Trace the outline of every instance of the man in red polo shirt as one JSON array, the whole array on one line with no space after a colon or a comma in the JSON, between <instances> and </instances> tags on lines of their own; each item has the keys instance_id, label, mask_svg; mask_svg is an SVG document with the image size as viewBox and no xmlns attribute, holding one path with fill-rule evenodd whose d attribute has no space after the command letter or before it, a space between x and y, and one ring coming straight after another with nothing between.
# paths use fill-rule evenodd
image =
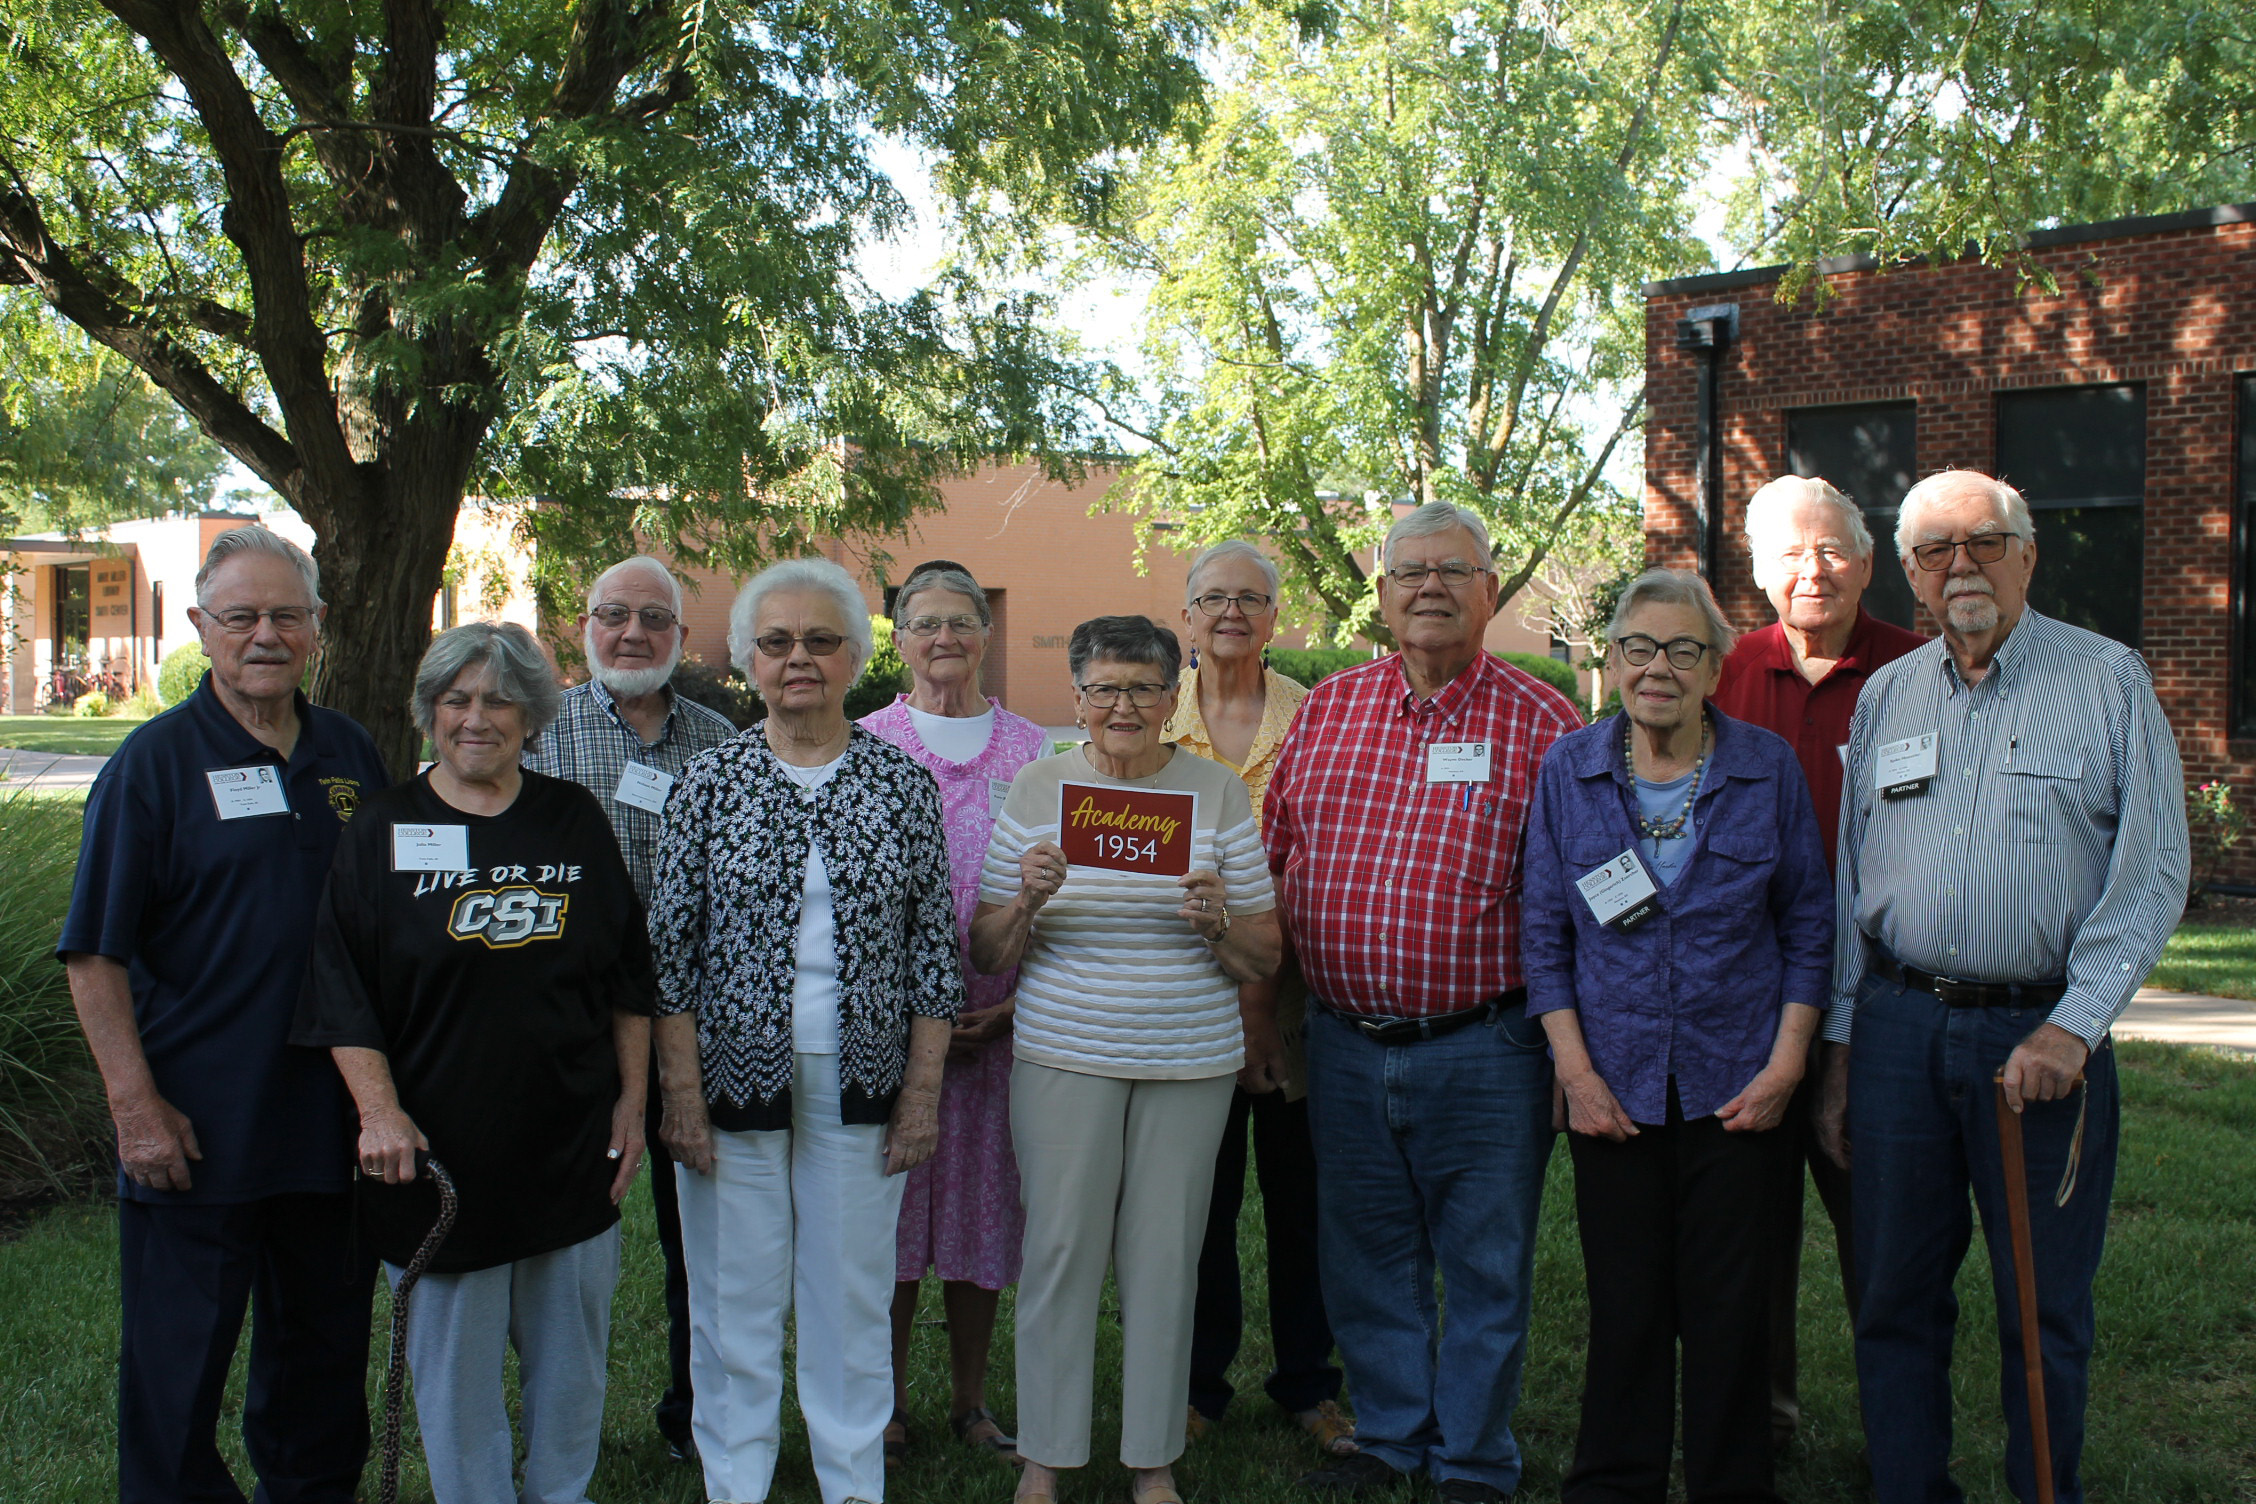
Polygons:
<instances>
[{"instance_id":1,"label":"man in red polo shirt","mask_svg":"<svg viewBox=\"0 0 2256 1504\"><path fill-rule=\"evenodd\" d=\"M1856 502L1821 479L1786 476L1766 484L1750 500L1744 529L1756 579L1777 612L1777 622L1743 636L1727 660L1713 702L1723 713L1767 728L1793 744L1813 797L1828 863L1836 861L1844 752L1858 695L1870 674L1927 640L1869 615L1859 605L1874 568L1873 542ZM1803 1204L1797 1163L1795 1188L1779 1228L1772 1312L1774 1438L1781 1447L1789 1443L1799 1422L1796 1319ZM1856 1301L1850 1245L1849 1174L1818 1149L1810 1127L1809 1092L1799 1092L1785 1126L1800 1137L1809 1168L1834 1227L1847 1300L1853 1320Z\"/></svg>"}]
</instances>

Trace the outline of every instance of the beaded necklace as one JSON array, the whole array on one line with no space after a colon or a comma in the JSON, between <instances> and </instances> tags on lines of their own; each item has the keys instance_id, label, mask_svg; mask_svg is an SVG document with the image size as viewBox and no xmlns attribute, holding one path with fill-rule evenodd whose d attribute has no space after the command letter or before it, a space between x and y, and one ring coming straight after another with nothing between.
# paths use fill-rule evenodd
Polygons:
<instances>
[{"instance_id":1,"label":"beaded necklace","mask_svg":"<svg viewBox=\"0 0 2256 1504\"><path fill-rule=\"evenodd\" d=\"M1635 815L1640 838L1658 841L1678 838L1682 836L1701 786L1705 761L1710 749L1711 737L1703 707L1703 718L1701 746L1692 771L1690 785L1683 805L1673 820L1665 822L1653 822L1640 811ZM1625 765L1635 779L1631 724L1624 714L1623 748Z\"/></svg>"}]
</instances>

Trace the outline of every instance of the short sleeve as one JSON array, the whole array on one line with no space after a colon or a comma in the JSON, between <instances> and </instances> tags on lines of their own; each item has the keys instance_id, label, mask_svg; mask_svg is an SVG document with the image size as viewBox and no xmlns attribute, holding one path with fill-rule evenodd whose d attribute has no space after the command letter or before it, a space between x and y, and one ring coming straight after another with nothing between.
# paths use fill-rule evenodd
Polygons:
<instances>
[{"instance_id":1,"label":"short sleeve","mask_svg":"<svg viewBox=\"0 0 2256 1504\"><path fill-rule=\"evenodd\" d=\"M153 885L163 817L146 796L152 773L138 759L122 755L113 758L96 782L86 804L80 849L69 910L57 946L58 958L74 954L100 955L123 962L133 960L147 896Z\"/></svg>"},{"instance_id":2,"label":"short sleeve","mask_svg":"<svg viewBox=\"0 0 2256 1504\"><path fill-rule=\"evenodd\" d=\"M981 902L996 905L1009 904L1021 889L1020 858L1033 841L1033 834L1013 817L1012 807L1016 802L1015 790L1013 797L995 821L982 868L979 898Z\"/></svg>"},{"instance_id":3,"label":"short sleeve","mask_svg":"<svg viewBox=\"0 0 2256 1504\"><path fill-rule=\"evenodd\" d=\"M380 822L360 820L349 826L339 843L316 915L307 968L290 1037L291 1044L316 1048L358 1047L387 1052L390 1047L377 1004L380 917L374 911L376 897L366 891L361 874L369 833L385 828Z\"/></svg>"}]
</instances>

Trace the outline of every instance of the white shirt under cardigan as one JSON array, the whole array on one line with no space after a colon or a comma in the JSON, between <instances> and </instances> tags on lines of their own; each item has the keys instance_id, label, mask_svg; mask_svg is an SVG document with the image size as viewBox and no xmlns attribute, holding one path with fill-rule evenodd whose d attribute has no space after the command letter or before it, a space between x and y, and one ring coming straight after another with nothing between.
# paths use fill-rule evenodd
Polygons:
<instances>
[{"instance_id":1,"label":"white shirt under cardigan","mask_svg":"<svg viewBox=\"0 0 2256 1504\"><path fill-rule=\"evenodd\" d=\"M839 994L833 894L821 842L811 842L803 876L802 901L795 952L795 975L792 1002L792 1047L795 1054L836 1055L840 1050L838 1027ZM807 800L836 773L844 755L809 768L777 760L785 773L805 791Z\"/></svg>"},{"instance_id":2,"label":"white shirt under cardigan","mask_svg":"<svg viewBox=\"0 0 2256 1504\"><path fill-rule=\"evenodd\" d=\"M1014 1034L1016 1058L1052 1068L1121 1079L1201 1079L1234 1072L1243 1064L1243 1037L1235 984L1194 930L1178 915L1185 893L1174 878L1077 867L1036 916L1019 971ZM1191 867L1220 875L1233 917L1272 910L1274 894L1246 786L1230 769L1178 747L1158 774L1122 781L1097 773L1078 746L1020 769L994 830L982 875L981 901L1007 905L1020 891L1019 856L1036 841L1058 841L1060 786L1072 782L1192 793L1196 798Z\"/></svg>"}]
</instances>

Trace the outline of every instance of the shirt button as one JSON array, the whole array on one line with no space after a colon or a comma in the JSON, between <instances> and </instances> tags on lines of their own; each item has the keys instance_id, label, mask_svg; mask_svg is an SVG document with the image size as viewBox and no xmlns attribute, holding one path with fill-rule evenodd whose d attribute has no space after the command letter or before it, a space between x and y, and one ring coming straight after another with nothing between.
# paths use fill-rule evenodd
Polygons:
<instances>
[{"instance_id":1,"label":"shirt button","mask_svg":"<svg viewBox=\"0 0 2256 1504\"><path fill-rule=\"evenodd\" d=\"M1955 887L1946 887L1945 892L1947 897L1955 897Z\"/></svg>"},{"instance_id":2,"label":"shirt button","mask_svg":"<svg viewBox=\"0 0 2256 1504\"><path fill-rule=\"evenodd\" d=\"M1958 948L1955 945L1948 947L1948 954L1954 956L1958 954Z\"/></svg>"},{"instance_id":3,"label":"shirt button","mask_svg":"<svg viewBox=\"0 0 2256 1504\"><path fill-rule=\"evenodd\" d=\"M1965 831L1963 826L1954 827L1954 835L1964 835Z\"/></svg>"},{"instance_id":4,"label":"shirt button","mask_svg":"<svg viewBox=\"0 0 2256 1504\"><path fill-rule=\"evenodd\" d=\"M1971 778L1972 774L1971 768L1967 768L1963 770L1963 776L1967 778Z\"/></svg>"}]
</instances>

